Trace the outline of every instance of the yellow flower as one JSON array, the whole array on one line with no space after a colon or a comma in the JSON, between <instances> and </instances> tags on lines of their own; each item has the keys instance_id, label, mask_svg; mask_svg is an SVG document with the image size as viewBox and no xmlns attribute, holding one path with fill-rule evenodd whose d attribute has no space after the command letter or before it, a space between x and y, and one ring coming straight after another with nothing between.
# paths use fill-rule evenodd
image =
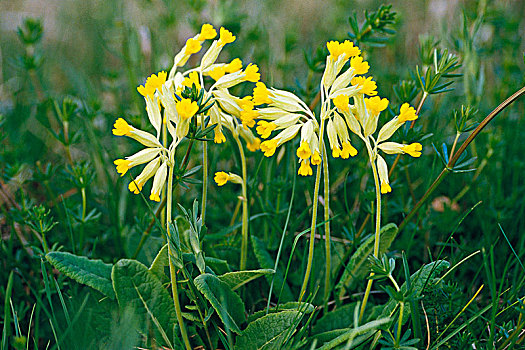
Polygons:
<instances>
[{"instance_id":1,"label":"yellow flower","mask_svg":"<svg viewBox=\"0 0 525 350\"><path fill-rule=\"evenodd\" d=\"M342 147L341 153L341 157L344 159L348 159L350 155L352 157L353 157L359 152L349 143L351 142L343 142Z\"/></svg>"},{"instance_id":2,"label":"yellow flower","mask_svg":"<svg viewBox=\"0 0 525 350\"><path fill-rule=\"evenodd\" d=\"M188 55L194 54L200 51L202 47L201 43L200 41L193 38L189 38L186 42L186 45L185 54Z\"/></svg>"},{"instance_id":3,"label":"yellow flower","mask_svg":"<svg viewBox=\"0 0 525 350\"><path fill-rule=\"evenodd\" d=\"M211 24L203 24L201 28L201 31L198 37L198 38L199 41L203 41L208 39L212 39L216 37L217 33L216 31Z\"/></svg>"},{"instance_id":4,"label":"yellow flower","mask_svg":"<svg viewBox=\"0 0 525 350\"><path fill-rule=\"evenodd\" d=\"M272 100L268 97L271 95L265 84L261 82L257 82L255 87L253 91L253 101L255 105L258 105L268 103L272 103Z\"/></svg>"},{"instance_id":5,"label":"yellow flower","mask_svg":"<svg viewBox=\"0 0 525 350\"><path fill-rule=\"evenodd\" d=\"M147 79L145 84L138 87L137 86L137 91L144 97L148 96L152 97L157 89L161 90L163 84L166 82L167 74L165 71L162 71L157 74L159 75L153 74L149 77Z\"/></svg>"},{"instance_id":6,"label":"yellow flower","mask_svg":"<svg viewBox=\"0 0 525 350\"><path fill-rule=\"evenodd\" d=\"M377 157L376 165L377 163L377 168L379 175L381 185L380 186L380 190L382 194L385 194L391 192L391 188L389 184L388 173L388 167L385 160L379 154Z\"/></svg>"},{"instance_id":7,"label":"yellow flower","mask_svg":"<svg viewBox=\"0 0 525 350\"><path fill-rule=\"evenodd\" d=\"M266 139L270 136L271 132L277 128L277 126L275 123L262 120L261 120L256 124L258 125L256 129L257 133L262 136L261 137Z\"/></svg>"},{"instance_id":8,"label":"yellow flower","mask_svg":"<svg viewBox=\"0 0 525 350\"><path fill-rule=\"evenodd\" d=\"M224 135L221 130L220 130L216 127L214 131L215 135L214 140L214 142L218 144L222 143L226 141L226 139Z\"/></svg>"},{"instance_id":9,"label":"yellow flower","mask_svg":"<svg viewBox=\"0 0 525 350\"><path fill-rule=\"evenodd\" d=\"M356 46L354 46L353 42L349 41L350 40L345 40L341 45L343 50L347 57L347 58L360 55L361 54L361 50Z\"/></svg>"},{"instance_id":10,"label":"yellow flower","mask_svg":"<svg viewBox=\"0 0 525 350\"><path fill-rule=\"evenodd\" d=\"M184 86L185 86L191 89L193 85L195 85L198 92L201 88L200 81L198 72L194 71L193 71L184 79L181 85Z\"/></svg>"},{"instance_id":11,"label":"yellow flower","mask_svg":"<svg viewBox=\"0 0 525 350\"><path fill-rule=\"evenodd\" d=\"M309 146L307 142L306 141L302 141L300 147L298 148L296 153L297 157L298 157L303 160L307 160L311 155L312 154Z\"/></svg>"},{"instance_id":12,"label":"yellow flower","mask_svg":"<svg viewBox=\"0 0 525 350\"><path fill-rule=\"evenodd\" d=\"M244 72L245 72L245 76L246 75L244 79L247 81L254 82L258 82L260 79L260 73L258 73L259 68L258 67L257 65L253 64L250 63L246 68Z\"/></svg>"},{"instance_id":13,"label":"yellow flower","mask_svg":"<svg viewBox=\"0 0 525 350\"><path fill-rule=\"evenodd\" d=\"M322 160L322 159L318 151L315 151L315 152L311 158L311 161L312 165L317 165L321 164Z\"/></svg>"},{"instance_id":14,"label":"yellow flower","mask_svg":"<svg viewBox=\"0 0 525 350\"><path fill-rule=\"evenodd\" d=\"M327 48L330 53L330 56L328 57L331 57L333 61L336 61L340 55L344 53L344 47L337 41L330 41L326 43L327 47Z\"/></svg>"},{"instance_id":15,"label":"yellow flower","mask_svg":"<svg viewBox=\"0 0 525 350\"><path fill-rule=\"evenodd\" d=\"M115 166L116 164L116 169L118 173L122 176L130 169L130 161L128 160L122 159L118 159L114 161Z\"/></svg>"},{"instance_id":16,"label":"yellow flower","mask_svg":"<svg viewBox=\"0 0 525 350\"><path fill-rule=\"evenodd\" d=\"M373 96L375 97L367 98L365 100L365 104L368 110L372 115L377 116L379 113L387 108L389 103L388 99L384 98L383 99L378 96Z\"/></svg>"},{"instance_id":17,"label":"yellow flower","mask_svg":"<svg viewBox=\"0 0 525 350\"><path fill-rule=\"evenodd\" d=\"M354 74L366 74L368 71L370 67L368 63L369 62L363 61L362 57L356 56L358 57L353 57L350 61L350 65L354 70Z\"/></svg>"},{"instance_id":18,"label":"yellow flower","mask_svg":"<svg viewBox=\"0 0 525 350\"><path fill-rule=\"evenodd\" d=\"M298 174L302 176L308 176L313 174L312 168L311 168L309 160L303 160L301 163L301 165L298 171Z\"/></svg>"},{"instance_id":19,"label":"yellow flower","mask_svg":"<svg viewBox=\"0 0 525 350\"><path fill-rule=\"evenodd\" d=\"M342 112L349 112L349 96L341 94L337 96L332 100L335 106Z\"/></svg>"},{"instance_id":20,"label":"yellow flower","mask_svg":"<svg viewBox=\"0 0 525 350\"><path fill-rule=\"evenodd\" d=\"M130 125L122 118L118 118L113 125L114 129L112 131L114 135L119 136L127 136L136 140L142 144L148 147L162 147L162 146L156 137L147 132L137 129Z\"/></svg>"},{"instance_id":21,"label":"yellow flower","mask_svg":"<svg viewBox=\"0 0 525 350\"><path fill-rule=\"evenodd\" d=\"M229 43L230 43L234 42L236 38L231 32L226 29L222 27L220 29L220 37L218 41L218 46L222 47L223 46Z\"/></svg>"},{"instance_id":22,"label":"yellow flower","mask_svg":"<svg viewBox=\"0 0 525 350\"><path fill-rule=\"evenodd\" d=\"M251 127L255 126L255 118L259 117L259 112L256 110L251 109L253 110L242 110L240 114L240 118L243 126L251 128Z\"/></svg>"},{"instance_id":23,"label":"yellow flower","mask_svg":"<svg viewBox=\"0 0 525 350\"><path fill-rule=\"evenodd\" d=\"M189 99L183 98L182 100L176 103L176 109L180 117L184 120L188 119L194 116L196 112L197 112L199 108L197 102L193 101Z\"/></svg>"},{"instance_id":24,"label":"yellow flower","mask_svg":"<svg viewBox=\"0 0 525 350\"><path fill-rule=\"evenodd\" d=\"M255 138L252 143L248 142L247 144L247 148L252 152L255 152L260 149L261 141L259 138Z\"/></svg>"},{"instance_id":25,"label":"yellow flower","mask_svg":"<svg viewBox=\"0 0 525 350\"><path fill-rule=\"evenodd\" d=\"M388 193L392 191L390 186L389 184L385 182L381 182L380 189L381 193L384 194Z\"/></svg>"},{"instance_id":26,"label":"yellow flower","mask_svg":"<svg viewBox=\"0 0 525 350\"><path fill-rule=\"evenodd\" d=\"M409 105L408 103L405 103L401 106L400 110L400 114L398 117L398 121L399 123L403 123L407 121L412 121L417 119L418 117L414 108Z\"/></svg>"},{"instance_id":27,"label":"yellow flower","mask_svg":"<svg viewBox=\"0 0 525 350\"><path fill-rule=\"evenodd\" d=\"M208 74L210 77L216 81L220 79L221 77L225 75L226 71L226 67L224 66L216 66L213 70L209 71Z\"/></svg>"},{"instance_id":28,"label":"yellow flower","mask_svg":"<svg viewBox=\"0 0 525 350\"><path fill-rule=\"evenodd\" d=\"M421 156L422 146L420 143L413 143L409 145L405 145L403 148L403 151L413 157L419 157Z\"/></svg>"},{"instance_id":29,"label":"yellow flower","mask_svg":"<svg viewBox=\"0 0 525 350\"><path fill-rule=\"evenodd\" d=\"M226 72L231 73L237 72L238 71L242 69L242 61L238 58L235 59L230 62L230 63L225 66Z\"/></svg>"},{"instance_id":30,"label":"yellow flower","mask_svg":"<svg viewBox=\"0 0 525 350\"><path fill-rule=\"evenodd\" d=\"M260 148L266 157L268 157L272 156L275 152L277 145L277 140L273 139L272 140L268 140L261 143Z\"/></svg>"},{"instance_id":31,"label":"yellow flower","mask_svg":"<svg viewBox=\"0 0 525 350\"><path fill-rule=\"evenodd\" d=\"M214 177L214 181L216 182L218 186L222 186L226 184L230 178L230 177L226 172L222 172L216 172Z\"/></svg>"},{"instance_id":32,"label":"yellow flower","mask_svg":"<svg viewBox=\"0 0 525 350\"><path fill-rule=\"evenodd\" d=\"M123 176L129 169L133 167L144 163L149 162L156 157L160 153L160 148L146 148L125 159L118 159L114 161L116 168L117 172Z\"/></svg>"},{"instance_id":33,"label":"yellow flower","mask_svg":"<svg viewBox=\"0 0 525 350\"><path fill-rule=\"evenodd\" d=\"M130 136L132 128L123 118L119 118L115 121L114 125L114 129L112 131L114 135L119 136Z\"/></svg>"},{"instance_id":34,"label":"yellow flower","mask_svg":"<svg viewBox=\"0 0 525 350\"><path fill-rule=\"evenodd\" d=\"M377 91L375 91L377 88L377 83L372 80L372 76L367 78L359 76L360 77L354 77L351 82L352 85L356 85L361 86L361 90L359 92L363 94L365 94L369 96L373 96L377 95Z\"/></svg>"}]
</instances>

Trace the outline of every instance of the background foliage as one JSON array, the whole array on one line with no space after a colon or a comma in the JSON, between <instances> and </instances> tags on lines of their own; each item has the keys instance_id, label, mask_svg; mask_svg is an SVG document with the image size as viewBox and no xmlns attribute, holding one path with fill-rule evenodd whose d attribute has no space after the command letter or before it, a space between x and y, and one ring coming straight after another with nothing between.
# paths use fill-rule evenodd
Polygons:
<instances>
[{"instance_id":1,"label":"background foliage","mask_svg":"<svg viewBox=\"0 0 525 350\"><path fill-rule=\"evenodd\" d=\"M137 126L144 126L145 112L135 88L151 73L171 68L172 57L203 22L226 27L238 36L236 44L222 54L224 60L239 57L258 64L265 83L293 91L307 101L314 100L327 41L354 38L365 51L381 96L390 96L393 106L409 100L415 106L420 100L416 65L422 73L432 66L434 49L455 54L459 59L461 76L442 77L452 91L430 95L421 110L417 128L400 132L399 139L423 141L424 153L418 161L401 159L391 179L393 192L386 197L383 221L399 224L443 168L457 134L456 120L468 113L469 119L462 131L479 122L502 101L524 85L525 3L521 1L393 1L391 11L397 14L385 31L375 30L368 36L351 36L353 11L360 26L364 20L363 10L375 11L381 3L373 1L244 1L87 1L13 1L0 3L0 210L1 247L0 298L4 306L2 339L16 348L24 348L27 336L32 347L74 342L78 348L92 348L106 343L122 348L139 344L152 347L151 340L124 335L139 320L118 311L116 303L83 286L61 274L43 259L44 243L53 251L66 251L111 263L134 257L149 267L163 243L162 233L150 223L152 216L144 201L128 192L126 179L119 178L111 164L116 157L133 152L135 145L113 137L110 130L115 118L125 116ZM412 272L437 259L445 259L453 266L474 252L481 251L453 270L439 287L425 289L419 336L425 338L427 322L433 338L450 325L449 331L460 329L446 344L458 350L473 342L479 347L502 346L521 322L525 251L525 207L523 121L525 105L521 99L497 117L467 150L467 159L476 159L446 178L415 217L396 238L389 250L389 257L406 257L407 269ZM281 302L295 300L302 281L307 241L301 238L293 256L291 252L294 237L308 226L313 178L295 178L294 155L296 144L269 161L260 152L249 154L249 187L252 245L248 269L272 268L293 192L292 210L274 289L282 289ZM368 176L367 158L358 156L346 161L331 161L331 203L334 244L334 276L341 277L348 258L373 232L373 220L365 220L373 205L373 180ZM240 217L234 214L239 192L235 186L220 188L210 184L206 235L202 245L207 257L226 260L230 267L238 266ZM238 154L230 142L210 148L211 171L229 169L240 174ZM248 316L266 307L270 279L256 279L242 295ZM344 298L335 302L339 310L360 299L364 282L336 289ZM175 201L188 209L199 195L201 183L175 189ZM388 302L389 294L379 289L372 301L377 305ZM482 286L486 286L457 321L453 319ZM472 323L466 322L490 304L494 307ZM322 284L322 263L318 263L313 280ZM189 168L200 164L199 149L195 148ZM399 260L395 278L404 281L406 275ZM323 248L317 248L315 260L323 261ZM80 320L92 321L97 326L87 329ZM310 302L322 305L322 292ZM308 329L309 334L321 333L318 325ZM459 143L467 137L467 131L459 136ZM292 269L285 270L290 256ZM143 235L146 243L137 249Z\"/></svg>"}]
</instances>

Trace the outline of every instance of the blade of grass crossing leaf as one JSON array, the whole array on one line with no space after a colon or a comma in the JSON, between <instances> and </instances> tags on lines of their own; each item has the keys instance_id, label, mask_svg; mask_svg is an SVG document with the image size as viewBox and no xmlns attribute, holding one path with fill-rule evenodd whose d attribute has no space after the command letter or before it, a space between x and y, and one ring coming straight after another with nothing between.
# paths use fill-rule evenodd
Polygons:
<instances>
[{"instance_id":1,"label":"blade of grass crossing leaf","mask_svg":"<svg viewBox=\"0 0 525 350\"><path fill-rule=\"evenodd\" d=\"M156 317L153 314L148 306L139 290L135 284L134 282L133 285L136 291L146 310L149 315L166 343L170 348L174 348L170 341L163 328L160 324Z\"/></svg>"},{"instance_id":2,"label":"blade of grass crossing leaf","mask_svg":"<svg viewBox=\"0 0 525 350\"><path fill-rule=\"evenodd\" d=\"M285 236L289 221L295 193L296 177L297 176L293 176L292 192L290 199L290 203L288 207L288 211L280 242L275 262L274 271L277 271L278 266L283 245ZM266 310L266 314L268 314L270 306L271 296L273 289L275 278L275 274L274 272L270 285L270 289L268 294L268 298ZM294 174L295 172L296 164L297 163L293 162L294 166ZM278 306L280 304L277 304L277 308Z\"/></svg>"},{"instance_id":3,"label":"blade of grass crossing leaf","mask_svg":"<svg viewBox=\"0 0 525 350\"><path fill-rule=\"evenodd\" d=\"M10 311L9 306L11 298L13 282L13 271L11 271L9 275L8 282L5 290L4 305L4 312L2 337L1 350L8 350L10 331L10 327L11 323L10 316Z\"/></svg>"}]
</instances>

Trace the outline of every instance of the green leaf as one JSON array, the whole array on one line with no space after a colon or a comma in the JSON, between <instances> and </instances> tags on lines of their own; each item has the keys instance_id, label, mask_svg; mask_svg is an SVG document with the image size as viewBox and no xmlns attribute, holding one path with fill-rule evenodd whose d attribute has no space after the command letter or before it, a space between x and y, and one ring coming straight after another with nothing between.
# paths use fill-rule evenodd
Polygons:
<instances>
[{"instance_id":1,"label":"green leaf","mask_svg":"<svg viewBox=\"0 0 525 350\"><path fill-rule=\"evenodd\" d=\"M252 245L256 258L259 263L260 267L264 269L273 269L275 265L274 260L266 249L264 242L252 235L251 237L252 241ZM273 276L274 280L274 287L273 292L276 297L279 297L280 290L282 290L281 300L286 301L291 301L295 299L290 288L287 283L285 283L283 274L282 274L281 270L277 270ZM272 276L266 276L269 283L271 283Z\"/></svg>"},{"instance_id":2,"label":"green leaf","mask_svg":"<svg viewBox=\"0 0 525 350\"><path fill-rule=\"evenodd\" d=\"M387 318L383 318L369 322L363 325L356 328L352 328L347 330L346 332L322 346L319 350L325 350L332 349L338 345L344 342L352 341L352 345L358 345L357 343L364 340L380 327L380 326L389 322L391 318L385 317Z\"/></svg>"},{"instance_id":3,"label":"green leaf","mask_svg":"<svg viewBox=\"0 0 525 350\"><path fill-rule=\"evenodd\" d=\"M115 299L115 293L113 289L111 278L111 273L113 265L104 263L102 260L94 259L89 259L83 256L78 256L65 252L51 252L46 255L46 259L56 268L67 276L82 284L87 285L99 291L111 299Z\"/></svg>"},{"instance_id":4,"label":"green leaf","mask_svg":"<svg viewBox=\"0 0 525 350\"><path fill-rule=\"evenodd\" d=\"M342 298L347 288L352 288L357 283L361 282L370 272L370 263L367 258L373 253L375 240L375 236L371 236L361 245L351 257L348 264L345 269L342 277L336 287L339 291L339 298ZM381 228L380 235L380 242L379 253L380 255L386 252L392 243L397 234L398 230L397 225L390 223Z\"/></svg>"},{"instance_id":5,"label":"green leaf","mask_svg":"<svg viewBox=\"0 0 525 350\"><path fill-rule=\"evenodd\" d=\"M281 349L282 342L296 330L291 328L296 324L299 317L301 317L301 313L297 311L288 310L266 315L250 323L240 336L237 339L235 346L235 350L260 350Z\"/></svg>"},{"instance_id":6,"label":"green leaf","mask_svg":"<svg viewBox=\"0 0 525 350\"><path fill-rule=\"evenodd\" d=\"M354 319L354 312L356 305L355 301L354 303L348 304L338 308L335 310L327 313L316 322L314 328L313 326L312 334L317 334L340 329L347 329L352 326Z\"/></svg>"},{"instance_id":7,"label":"green leaf","mask_svg":"<svg viewBox=\"0 0 525 350\"><path fill-rule=\"evenodd\" d=\"M241 335L240 325L245 322L245 307L240 297L234 292L232 290L227 283L222 281L217 277L211 274L206 273L198 276L194 279L194 283L197 288L211 304L227 328L236 333Z\"/></svg>"},{"instance_id":8,"label":"green leaf","mask_svg":"<svg viewBox=\"0 0 525 350\"><path fill-rule=\"evenodd\" d=\"M160 250L150 266L149 271L158 278L161 282L165 283L169 281L168 277L164 271L164 267L168 266L168 247L166 243Z\"/></svg>"},{"instance_id":9,"label":"green leaf","mask_svg":"<svg viewBox=\"0 0 525 350\"><path fill-rule=\"evenodd\" d=\"M257 270L250 270L229 272L217 277L222 281L228 284L231 289L235 290L247 283L255 279L265 275L270 275L276 272L272 269L261 269Z\"/></svg>"},{"instance_id":10,"label":"green leaf","mask_svg":"<svg viewBox=\"0 0 525 350\"><path fill-rule=\"evenodd\" d=\"M450 267L450 263L444 260L438 260L431 263L427 264L411 275L410 281L412 293L411 294L413 298L419 297L422 293L424 287L431 283L434 278ZM382 314L382 316L392 316L397 303L395 300L391 299L385 304ZM403 317L403 322L405 322L410 312L410 304L406 302ZM404 282L400 289L405 296L408 291L407 282Z\"/></svg>"},{"instance_id":11,"label":"green leaf","mask_svg":"<svg viewBox=\"0 0 525 350\"><path fill-rule=\"evenodd\" d=\"M281 304L275 307L271 307L268 311L268 313L275 313L287 310L299 311L306 314L309 314L313 312L315 308L312 304L303 302L289 302L287 303ZM248 322L250 323L263 316L266 315L266 308L256 312L248 317Z\"/></svg>"},{"instance_id":12,"label":"green leaf","mask_svg":"<svg viewBox=\"0 0 525 350\"><path fill-rule=\"evenodd\" d=\"M141 263L135 260L122 259L115 264L112 271L113 284L117 299L120 309L131 308L137 316L143 320L139 324L144 324L148 315L156 325L155 329L161 334L164 339L167 334L171 339L172 328L177 322L173 301L167 289L164 288L160 280Z\"/></svg>"}]
</instances>

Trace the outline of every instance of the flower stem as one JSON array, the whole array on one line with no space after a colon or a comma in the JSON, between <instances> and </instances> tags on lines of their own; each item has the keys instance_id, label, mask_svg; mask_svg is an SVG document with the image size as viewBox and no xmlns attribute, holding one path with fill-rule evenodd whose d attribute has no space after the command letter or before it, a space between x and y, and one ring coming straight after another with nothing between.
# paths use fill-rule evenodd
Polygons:
<instances>
[{"instance_id":1,"label":"flower stem","mask_svg":"<svg viewBox=\"0 0 525 350\"><path fill-rule=\"evenodd\" d=\"M246 160L242 144L239 139L238 135L234 134L234 137L237 143L239 149L241 161L242 173L242 235L241 252L240 269L241 271L246 269L247 254L248 246L248 209L247 186L247 173Z\"/></svg>"},{"instance_id":2,"label":"flower stem","mask_svg":"<svg viewBox=\"0 0 525 350\"><path fill-rule=\"evenodd\" d=\"M308 257L306 270L305 275L301 289L299 297L299 302L302 301L307 288L310 276L312 266L314 249L315 231L316 227L319 190L321 171L321 165L318 165L316 172L316 177L313 196L312 217ZM319 141L319 148L324 150L324 144L323 140L324 132L324 120L321 120L320 124Z\"/></svg>"},{"instance_id":3,"label":"flower stem","mask_svg":"<svg viewBox=\"0 0 525 350\"><path fill-rule=\"evenodd\" d=\"M182 314L179 299L177 285L177 278L174 264L172 258L171 244L168 244L168 252L170 275L173 296L175 309L179 326L184 343L187 350L192 350L189 340L184 323L182 318ZM172 208L172 197L173 175L173 164L169 169L167 192L166 226L168 237L171 238L170 227L171 220L172 216L171 214Z\"/></svg>"},{"instance_id":4,"label":"flower stem","mask_svg":"<svg viewBox=\"0 0 525 350\"><path fill-rule=\"evenodd\" d=\"M375 234L374 250L373 255L377 258L379 254L380 240L381 214L381 196L379 180L377 169L375 162L375 155L370 146L368 142L365 142L368 152L370 160L370 164L372 168L375 186L376 194L376 211ZM359 321L361 321L363 317L367 302L370 294L373 280L369 278L363 299L362 303L359 317Z\"/></svg>"},{"instance_id":5,"label":"flower stem","mask_svg":"<svg viewBox=\"0 0 525 350\"><path fill-rule=\"evenodd\" d=\"M202 224L205 225L206 209L207 196L208 178L208 150L207 143L205 140L203 143L203 184L202 193L201 208L201 212ZM204 115L201 115L201 127L204 128Z\"/></svg>"},{"instance_id":6,"label":"flower stem","mask_svg":"<svg viewBox=\"0 0 525 350\"><path fill-rule=\"evenodd\" d=\"M324 210L325 232L325 256L326 260L325 265L325 278L324 301L324 312L327 312L327 305L330 294L331 288L331 248L330 225L330 209L329 202L330 204L329 191L329 180L328 159L326 149L326 147L323 147L322 152L323 171L324 185Z\"/></svg>"}]
</instances>

